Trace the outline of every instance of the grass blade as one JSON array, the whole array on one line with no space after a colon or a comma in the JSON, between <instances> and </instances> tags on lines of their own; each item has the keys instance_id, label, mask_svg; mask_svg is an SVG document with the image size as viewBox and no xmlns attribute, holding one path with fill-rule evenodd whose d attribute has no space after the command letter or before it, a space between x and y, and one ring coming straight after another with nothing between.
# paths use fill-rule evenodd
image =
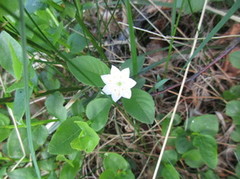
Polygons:
<instances>
[{"instance_id":1,"label":"grass blade","mask_svg":"<svg viewBox=\"0 0 240 179\"><path fill-rule=\"evenodd\" d=\"M25 110L26 121L27 129L28 142L31 155L35 169L36 173L38 178L41 178L40 170L39 169L36 159L35 151L34 150L32 138L31 123L30 113L29 102L29 91L28 80L29 82L28 75L28 63L26 49L26 36L25 27L24 8L23 1L21 0L19 0L20 12L21 31L20 33L21 35L22 48L23 58L23 72L24 86L25 98L24 102L26 112Z\"/></svg>"}]
</instances>

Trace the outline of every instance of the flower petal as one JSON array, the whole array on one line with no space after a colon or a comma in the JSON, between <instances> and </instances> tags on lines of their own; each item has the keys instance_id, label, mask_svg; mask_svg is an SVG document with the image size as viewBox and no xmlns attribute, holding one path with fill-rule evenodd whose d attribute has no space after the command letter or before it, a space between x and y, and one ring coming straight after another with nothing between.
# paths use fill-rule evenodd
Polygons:
<instances>
[{"instance_id":1,"label":"flower petal","mask_svg":"<svg viewBox=\"0 0 240 179\"><path fill-rule=\"evenodd\" d=\"M111 75L119 75L120 74L120 70L114 66L112 64L111 68L111 72L110 70Z\"/></svg>"},{"instance_id":2,"label":"flower petal","mask_svg":"<svg viewBox=\"0 0 240 179\"><path fill-rule=\"evenodd\" d=\"M112 76L108 74L106 75L101 75L101 78L105 84L108 84L113 82Z\"/></svg>"},{"instance_id":3,"label":"flower petal","mask_svg":"<svg viewBox=\"0 0 240 179\"><path fill-rule=\"evenodd\" d=\"M117 102L121 97L120 93L112 93L112 95L111 95L114 102Z\"/></svg>"},{"instance_id":4,"label":"flower petal","mask_svg":"<svg viewBox=\"0 0 240 179\"><path fill-rule=\"evenodd\" d=\"M123 89L122 96L123 97L129 99L131 98L132 93L130 89L125 89L124 91Z\"/></svg>"},{"instance_id":5,"label":"flower petal","mask_svg":"<svg viewBox=\"0 0 240 179\"><path fill-rule=\"evenodd\" d=\"M130 69L128 68L126 68L121 71L121 76L124 78L129 78L130 74Z\"/></svg>"},{"instance_id":6,"label":"flower petal","mask_svg":"<svg viewBox=\"0 0 240 179\"><path fill-rule=\"evenodd\" d=\"M131 88L135 86L136 85L136 81L130 78L126 79L124 82L124 86L128 88Z\"/></svg>"},{"instance_id":7,"label":"flower petal","mask_svg":"<svg viewBox=\"0 0 240 179\"><path fill-rule=\"evenodd\" d=\"M112 89L110 85L105 85L102 90L106 95L108 95L112 94Z\"/></svg>"}]
</instances>

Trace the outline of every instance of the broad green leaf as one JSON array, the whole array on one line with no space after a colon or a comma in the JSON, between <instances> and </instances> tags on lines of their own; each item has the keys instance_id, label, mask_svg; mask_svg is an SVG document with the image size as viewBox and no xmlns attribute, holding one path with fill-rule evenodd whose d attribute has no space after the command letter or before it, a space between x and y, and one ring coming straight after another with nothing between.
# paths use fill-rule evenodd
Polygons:
<instances>
[{"instance_id":1,"label":"broad green leaf","mask_svg":"<svg viewBox=\"0 0 240 179\"><path fill-rule=\"evenodd\" d=\"M182 154L186 152L190 149L193 148L193 145L192 145L190 137L185 135L181 135L177 136L177 138L175 142L175 146L178 153Z\"/></svg>"},{"instance_id":2,"label":"broad green leaf","mask_svg":"<svg viewBox=\"0 0 240 179\"><path fill-rule=\"evenodd\" d=\"M240 98L240 85L238 85L231 87L230 90L224 91L223 96L226 100L234 100L238 98Z\"/></svg>"},{"instance_id":3,"label":"broad green leaf","mask_svg":"<svg viewBox=\"0 0 240 179\"><path fill-rule=\"evenodd\" d=\"M153 99L151 95L144 91L139 89L132 89L132 97L129 99L127 99L123 98L122 100L124 108L131 116L135 118L139 121L147 124L151 124L154 122L155 116L155 108Z\"/></svg>"},{"instance_id":4,"label":"broad green leaf","mask_svg":"<svg viewBox=\"0 0 240 179\"><path fill-rule=\"evenodd\" d=\"M42 71L40 74L39 78L47 89L49 90L54 89L60 88L60 84L59 80L55 77L56 71L52 68L47 66L45 71Z\"/></svg>"},{"instance_id":5,"label":"broad green leaf","mask_svg":"<svg viewBox=\"0 0 240 179\"><path fill-rule=\"evenodd\" d=\"M75 178L77 174L80 169L80 165L81 166L83 162L83 158L84 158L82 154L80 153L78 153L75 158L72 162L73 166L72 166L68 163L66 163L64 164L62 169L60 173L60 179L71 179Z\"/></svg>"},{"instance_id":6,"label":"broad green leaf","mask_svg":"<svg viewBox=\"0 0 240 179\"><path fill-rule=\"evenodd\" d=\"M120 155L116 153L105 153L103 163L103 167L104 165L105 171L100 175L100 179L111 179L109 178L118 179L123 179L127 178L130 179L134 179L135 177L132 172L130 168L130 166L128 162Z\"/></svg>"},{"instance_id":7,"label":"broad green leaf","mask_svg":"<svg viewBox=\"0 0 240 179\"><path fill-rule=\"evenodd\" d=\"M39 167L40 169L48 171L53 171L56 167L57 169L57 166L55 162L55 159L54 158L50 158L48 159L42 160L38 162Z\"/></svg>"},{"instance_id":8,"label":"broad green leaf","mask_svg":"<svg viewBox=\"0 0 240 179\"><path fill-rule=\"evenodd\" d=\"M110 73L110 69L107 67L108 66L98 59L91 56L82 56L73 59L68 62L67 63L69 69L71 73L75 76L77 80L83 83L88 85L101 87L105 85L104 84L101 78L101 74L102 75Z\"/></svg>"},{"instance_id":9,"label":"broad green leaf","mask_svg":"<svg viewBox=\"0 0 240 179\"><path fill-rule=\"evenodd\" d=\"M82 121L82 118L78 117L74 117L67 119L59 126L57 130L54 134L49 144L48 149L49 153L58 155L59 154L65 155L73 153L75 151L70 145L71 141L77 137L81 131L81 130L76 123L73 122L78 121Z\"/></svg>"},{"instance_id":10,"label":"broad green leaf","mask_svg":"<svg viewBox=\"0 0 240 179\"><path fill-rule=\"evenodd\" d=\"M9 46L12 59L12 64L14 75L15 73L15 78L18 80L21 78L23 70L23 65L19 58L18 57L15 51L15 50L10 42L9 41Z\"/></svg>"},{"instance_id":11,"label":"broad green leaf","mask_svg":"<svg viewBox=\"0 0 240 179\"><path fill-rule=\"evenodd\" d=\"M198 149L203 160L206 164L209 167L213 169L216 168L218 161L217 145L216 141L212 136L206 135L197 135L199 136L195 136L193 140L193 145L198 148Z\"/></svg>"},{"instance_id":12,"label":"broad green leaf","mask_svg":"<svg viewBox=\"0 0 240 179\"><path fill-rule=\"evenodd\" d=\"M197 0L197 1L195 0L179 0L180 2L183 1L181 2L185 4L183 4L184 13L189 14L193 12L193 13L196 12L200 11L202 9L204 2L204 0ZM179 9L181 6L182 5L178 5ZM179 1L178 4L180 4Z\"/></svg>"},{"instance_id":13,"label":"broad green leaf","mask_svg":"<svg viewBox=\"0 0 240 179\"><path fill-rule=\"evenodd\" d=\"M165 150L163 156L162 160L163 162L173 164L173 165L177 162L178 158L177 152L174 150Z\"/></svg>"},{"instance_id":14,"label":"broad green leaf","mask_svg":"<svg viewBox=\"0 0 240 179\"><path fill-rule=\"evenodd\" d=\"M22 153L17 135L15 130L12 130L7 142L7 149L9 157L14 158L18 158L22 157ZM43 145L46 140L48 136L48 132L46 128L47 127L40 125L42 126L38 126L32 127L32 133L34 150L37 150L39 147ZM30 153L28 145L27 134L27 130L24 128L19 128L19 130L23 143L26 153L27 154L29 154Z\"/></svg>"},{"instance_id":15,"label":"broad green leaf","mask_svg":"<svg viewBox=\"0 0 240 179\"><path fill-rule=\"evenodd\" d=\"M26 6L26 10L30 13L32 13L38 10L43 9L46 7L46 3L45 5L42 0L27 0L26 3L25 8Z\"/></svg>"},{"instance_id":16,"label":"broad green leaf","mask_svg":"<svg viewBox=\"0 0 240 179\"><path fill-rule=\"evenodd\" d=\"M219 179L219 177L211 170L209 170L205 172L201 175L203 177L201 178L208 179ZM228 179L229 179L229 178L228 177Z\"/></svg>"},{"instance_id":17,"label":"broad green leaf","mask_svg":"<svg viewBox=\"0 0 240 179\"><path fill-rule=\"evenodd\" d=\"M21 120L24 114L25 110L24 99L25 101L25 94L24 89L17 89L15 92L14 100L13 105L13 114L16 120L19 121Z\"/></svg>"},{"instance_id":18,"label":"broad green leaf","mask_svg":"<svg viewBox=\"0 0 240 179\"><path fill-rule=\"evenodd\" d=\"M2 179L5 174L6 174L7 168L8 167L1 167L0 170L0 178Z\"/></svg>"},{"instance_id":19,"label":"broad green leaf","mask_svg":"<svg viewBox=\"0 0 240 179\"><path fill-rule=\"evenodd\" d=\"M226 115L227 115L233 118L235 124L240 124L240 101L234 100L235 101L231 101L227 103L226 108Z\"/></svg>"},{"instance_id":20,"label":"broad green leaf","mask_svg":"<svg viewBox=\"0 0 240 179\"><path fill-rule=\"evenodd\" d=\"M231 53L230 54L229 56L231 64L235 67L239 69L240 69L240 51L236 51Z\"/></svg>"},{"instance_id":21,"label":"broad green leaf","mask_svg":"<svg viewBox=\"0 0 240 179\"><path fill-rule=\"evenodd\" d=\"M120 170L117 172L111 169L108 169L106 170L102 173L101 174L99 178L100 179L135 179L135 177L131 170L130 169L122 171L123 170Z\"/></svg>"},{"instance_id":22,"label":"broad green leaf","mask_svg":"<svg viewBox=\"0 0 240 179\"><path fill-rule=\"evenodd\" d=\"M106 125L108 118L109 111L111 106L112 102L109 98L98 98L93 100L87 105L86 109L86 113L87 117L91 120L91 126L95 131L99 131L100 130Z\"/></svg>"},{"instance_id":23,"label":"broad green leaf","mask_svg":"<svg viewBox=\"0 0 240 179\"><path fill-rule=\"evenodd\" d=\"M205 163L202 158L200 153L199 150L195 149L194 149L192 150L191 150L183 154L183 156L182 156L185 162L189 167L193 168L197 168L202 167Z\"/></svg>"},{"instance_id":24,"label":"broad green leaf","mask_svg":"<svg viewBox=\"0 0 240 179\"><path fill-rule=\"evenodd\" d=\"M178 179L180 178L179 174L176 169L175 169L173 165L169 164L165 164L161 172L161 174L163 178L164 179Z\"/></svg>"},{"instance_id":25,"label":"broad green leaf","mask_svg":"<svg viewBox=\"0 0 240 179\"><path fill-rule=\"evenodd\" d=\"M35 169L31 167L32 168L22 168L16 169L13 171L8 173L8 176L12 179L36 179L37 177L35 171Z\"/></svg>"},{"instance_id":26,"label":"broad green leaf","mask_svg":"<svg viewBox=\"0 0 240 179\"><path fill-rule=\"evenodd\" d=\"M17 79L20 79L22 71L22 51L21 47L18 42L7 33L8 32L2 31L0 34L0 65L7 71Z\"/></svg>"},{"instance_id":27,"label":"broad green leaf","mask_svg":"<svg viewBox=\"0 0 240 179\"><path fill-rule=\"evenodd\" d=\"M201 116L195 117L191 122L190 126L190 130L194 132L198 132L198 133L211 135L213 136L217 134L218 133L219 125L218 118L214 115L203 115Z\"/></svg>"},{"instance_id":28,"label":"broad green leaf","mask_svg":"<svg viewBox=\"0 0 240 179\"><path fill-rule=\"evenodd\" d=\"M235 128L235 129L231 134L231 136L230 136L233 141L236 142L240 142L240 127L238 124Z\"/></svg>"},{"instance_id":29,"label":"broad green leaf","mask_svg":"<svg viewBox=\"0 0 240 179\"><path fill-rule=\"evenodd\" d=\"M81 131L79 136L73 140L70 144L72 148L77 150L84 151L87 153L93 152L93 151L98 144L100 139L96 132L85 122L79 121L74 122L80 127L82 131Z\"/></svg>"},{"instance_id":30,"label":"broad green leaf","mask_svg":"<svg viewBox=\"0 0 240 179\"><path fill-rule=\"evenodd\" d=\"M128 162L120 155L116 153L105 153L104 156L103 165L105 169L111 169L115 171L123 170L127 170L130 169L130 166Z\"/></svg>"},{"instance_id":31,"label":"broad green leaf","mask_svg":"<svg viewBox=\"0 0 240 179\"><path fill-rule=\"evenodd\" d=\"M10 12L14 14L19 10L19 6L18 1L5 1L1 0L0 3L0 19L1 19L3 15L9 15L9 12L5 10L5 8L9 10Z\"/></svg>"},{"instance_id":32,"label":"broad green leaf","mask_svg":"<svg viewBox=\"0 0 240 179\"><path fill-rule=\"evenodd\" d=\"M9 135L11 131L12 130L8 129L0 128L0 142L1 142L6 139ZM10 123L10 119L6 116L4 114L0 113L0 127L3 126L9 125Z\"/></svg>"},{"instance_id":33,"label":"broad green leaf","mask_svg":"<svg viewBox=\"0 0 240 179\"><path fill-rule=\"evenodd\" d=\"M78 24L77 26L74 27L76 28L74 28L76 32L72 33L68 38L68 41L67 41L70 47L70 49L71 53L75 54L79 54L86 46L87 45L87 41L88 41L83 35L82 29L81 29Z\"/></svg>"},{"instance_id":34,"label":"broad green leaf","mask_svg":"<svg viewBox=\"0 0 240 179\"><path fill-rule=\"evenodd\" d=\"M49 113L57 118L61 120L65 120L67 117L67 111L65 107L63 105L65 101L64 98L60 92L56 92L52 94L47 97L45 104Z\"/></svg>"},{"instance_id":35,"label":"broad green leaf","mask_svg":"<svg viewBox=\"0 0 240 179\"><path fill-rule=\"evenodd\" d=\"M238 161L238 164L236 166L235 171L238 178L240 178L240 163Z\"/></svg>"}]
</instances>

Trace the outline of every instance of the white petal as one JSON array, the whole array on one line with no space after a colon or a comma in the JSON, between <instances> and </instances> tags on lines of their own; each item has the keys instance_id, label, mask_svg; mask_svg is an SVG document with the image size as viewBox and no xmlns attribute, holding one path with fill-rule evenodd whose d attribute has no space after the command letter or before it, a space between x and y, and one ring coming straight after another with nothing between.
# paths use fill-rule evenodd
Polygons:
<instances>
[{"instance_id":1,"label":"white petal","mask_svg":"<svg viewBox=\"0 0 240 179\"><path fill-rule=\"evenodd\" d=\"M132 80L134 79L129 78L128 79L127 78L125 82L124 80L124 86L128 88L131 88L135 86L136 85L136 81Z\"/></svg>"},{"instance_id":2,"label":"white petal","mask_svg":"<svg viewBox=\"0 0 240 179\"><path fill-rule=\"evenodd\" d=\"M125 89L122 94L122 97L129 99L131 98L132 93L130 89Z\"/></svg>"},{"instance_id":3,"label":"white petal","mask_svg":"<svg viewBox=\"0 0 240 179\"><path fill-rule=\"evenodd\" d=\"M113 94L112 93L112 89L110 85L105 85L103 89L101 90L107 95Z\"/></svg>"},{"instance_id":4,"label":"white petal","mask_svg":"<svg viewBox=\"0 0 240 179\"><path fill-rule=\"evenodd\" d=\"M105 84L108 84L113 82L112 77L112 76L108 74L109 75L101 75L101 78Z\"/></svg>"},{"instance_id":5,"label":"white petal","mask_svg":"<svg viewBox=\"0 0 240 179\"><path fill-rule=\"evenodd\" d=\"M120 74L120 70L114 66L112 64L111 69L111 73L110 71L111 75L119 75Z\"/></svg>"},{"instance_id":6,"label":"white petal","mask_svg":"<svg viewBox=\"0 0 240 179\"><path fill-rule=\"evenodd\" d=\"M114 102L117 102L121 97L120 93L112 93L112 95L111 95Z\"/></svg>"},{"instance_id":7,"label":"white petal","mask_svg":"<svg viewBox=\"0 0 240 179\"><path fill-rule=\"evenodd\" d=\"M129 78L130 74L130 69L128 68L126 68L121 71L121 76L124 78Z\"/></svg>"}]
</instances>

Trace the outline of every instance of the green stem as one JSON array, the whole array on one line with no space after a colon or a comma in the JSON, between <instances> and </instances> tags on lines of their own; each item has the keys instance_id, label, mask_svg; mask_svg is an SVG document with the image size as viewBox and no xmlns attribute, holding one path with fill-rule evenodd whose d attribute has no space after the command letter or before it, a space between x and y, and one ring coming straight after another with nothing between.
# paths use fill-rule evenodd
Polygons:
<instances>
[{"instance_id":1,"label":"green stem","mask_svg":"<svg viewBox=\"0 0 240 179\"><path fill-rule=\"evenodd\" d=\"M38 178L41 179L41 175L40 172L36 159L35 151L34 151L32 135L31 126L30 110L29 105L29 92L28 81L29 83L28 74L28 63L26 49L26 37L25 26L24 9L24 5L22 0L19 0L20 11L20 15L21 33L22 50L23 60L23 75L24 83L25 101L24 99L25 107L25 111L27 130L28 142L31 155L35 169L36 173Z\"/></svg>"},{"instance_id":2,"label":"green stem","mask_svg":"<svg viewBox=\"0 0 240 179\"><path fill-rule=\"evenodd\" d=\"M136 44L135 39L135 35L133 25L132 15L131 6L129 0L125 0L125 3L127 12L127 16L129 27L130 42L131 50L132 65L133 69L133 76L137 75L138 71L137 56Z\"/></svg>"}]
</instances>

